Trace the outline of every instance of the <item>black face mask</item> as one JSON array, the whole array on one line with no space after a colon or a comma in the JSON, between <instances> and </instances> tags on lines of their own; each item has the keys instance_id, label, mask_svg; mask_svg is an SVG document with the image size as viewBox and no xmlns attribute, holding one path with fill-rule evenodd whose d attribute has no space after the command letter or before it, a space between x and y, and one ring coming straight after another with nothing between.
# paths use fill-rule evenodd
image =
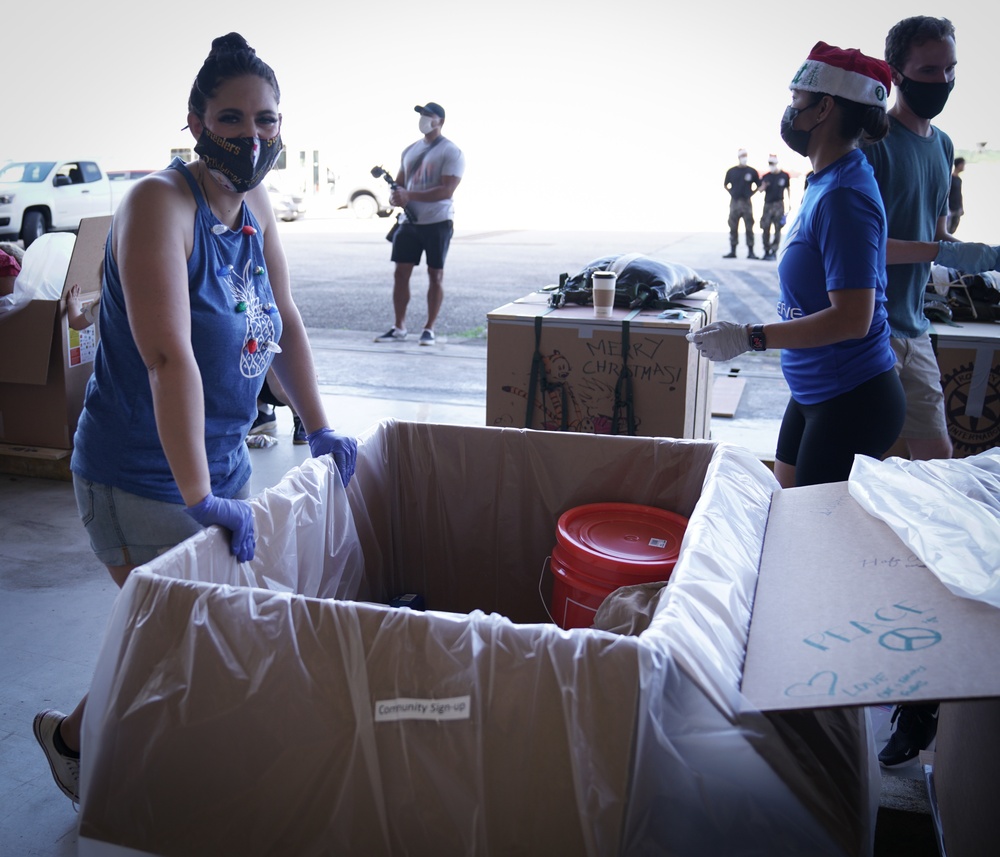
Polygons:
<instances>
[{"instance_id":1,"label":"black face mask","mask_svg":"<svg viewBox=\"0 0 1000 857\"><path fill-rule=\"evenodd\" d=\"M282 151L283 145L279 135L267 140L252 137L226 138L217 135L205 128L199 138L194 150L205 163L217 181L229 190L244 193L257 186L271 169Z\"/></svg>"},{"instance_id":2,"label":"black face mask","mask_svg":"<svg viewBox=\"0 0 1000 857\"><path fill-rule=\"evenodd\" d=\"M944 108L955 83L954 79L947 82L918 82L902 76L902 81L899 86L899 91L904 94L906 103L917 116L927 119L931 119L937 116Z\"/></svg>"},{"instance_id":3,"label":"black face mask","mask_svg":"<svg viewBox=\"0 0 1000 857\"><path fill-rule=\"evenodd\" d=\"M809 130L799 130L792 127L795 120L799 114L818 105L819 101L805 108L795 108L790 105L786 108L780 124L780 135L783 141L795 152L803 157L807 156L808 148L811 132L819 123L814 124Z\"/></svg>"}]
</instances>

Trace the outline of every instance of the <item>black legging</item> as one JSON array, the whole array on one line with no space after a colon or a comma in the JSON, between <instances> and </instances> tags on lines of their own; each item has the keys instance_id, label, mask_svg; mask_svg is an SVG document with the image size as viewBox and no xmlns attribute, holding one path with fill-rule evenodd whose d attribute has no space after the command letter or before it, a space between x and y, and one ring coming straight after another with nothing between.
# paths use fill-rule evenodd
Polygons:
<instances>
[{"instance_id":1,"label":"black legging","mask_svg":"<svg viewBox=\"0 0 1000 857\"><path fill-rule=\"evenodd\" d=\"M895 369L891 369L847 392L815 405L804 405L791 398L786 408L778 436L776 457L779 462L795 467L795 485L800 486L848 480L855 455L860 454L880 458L895 442L901 430L905 414L905 397Z\"/></svg>"}]
</instances>

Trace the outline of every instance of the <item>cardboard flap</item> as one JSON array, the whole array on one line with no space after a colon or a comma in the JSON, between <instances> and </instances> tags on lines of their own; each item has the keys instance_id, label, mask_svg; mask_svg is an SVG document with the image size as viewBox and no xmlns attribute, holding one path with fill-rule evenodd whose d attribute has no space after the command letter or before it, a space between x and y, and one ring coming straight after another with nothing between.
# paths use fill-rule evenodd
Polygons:
<instances>
[{"instance_id":1,"label":"cardboard flap","mask_svg":"<svg viewBox=\"0 0 1000 857\"><path fill-rule=\"evenodd\" d=\"M1000 662L986 653L1000 651L1000 612L987 604L953 595L884 522L868 514L848 493L847 482L776 491L767 524L741 690L752 705L762 711L866 705L1000 696Z\"/></svg>"},{"instance_id":2,"label":"cardboard flap","mask_svg":"<svg viewBox=\"0 0 1000 857\"><path fill-rule=\"evenodd\" d=\"M60 303L52 300L37 300L27 302L18 310L0 316L0 383L9 383L43 385L47 383L52 345Z\"/></svg>"},{"instance_id":3,"label":"cardboard flap","mask_svg":"<svg viewBox=\"0 0 1000 857\"><path fill-rule=\"evenodd\" d=\"M110 215L82 219L78 235L68 269L62 295L63 301L67 298L73 284L79 284L82 295L92 295L100 292L102 283L103 262L106 242L112 219Z\"/></svg>"}]
</instances>

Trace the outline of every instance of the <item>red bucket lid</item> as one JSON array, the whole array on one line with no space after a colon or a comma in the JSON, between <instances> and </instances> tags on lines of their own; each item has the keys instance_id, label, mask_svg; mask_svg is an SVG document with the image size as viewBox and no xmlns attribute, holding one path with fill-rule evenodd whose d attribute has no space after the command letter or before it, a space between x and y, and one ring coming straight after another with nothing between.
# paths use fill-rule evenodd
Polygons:
<instances>
[{"instance_id":1,"label":"red bucket lid","mask_svg":"<svg viewBox=\"0 0 1000 857\"><path fill-rule=\"evenodd\" d=\"M638 504L616 503L596 503L573 508L560 515L557 526L557 542L567 554L580 562L619 573L638 573L664 579L668 578L677 559L688 520L681 515L657 508Z\"/></svg>"}]
</instances>

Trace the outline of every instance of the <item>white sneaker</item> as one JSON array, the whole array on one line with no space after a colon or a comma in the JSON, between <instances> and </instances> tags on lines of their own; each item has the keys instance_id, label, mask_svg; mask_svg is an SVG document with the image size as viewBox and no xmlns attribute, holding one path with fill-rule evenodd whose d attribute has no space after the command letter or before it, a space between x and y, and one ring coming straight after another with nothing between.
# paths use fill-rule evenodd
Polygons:
<instances>
[{"instance_id":1,"label":"white sneaker","mask_svg":"<svg viewBox=\"0 0 1000 857\"><path fill-rule=\"evenodd\" d=\"M435 344L435 336L432 330L424 329L420 336L419 343L422 346L431 346Z\"/></svg>"},{"instance_id":2,"label":"white sneaker","mask_svg":"<svg viewBox=\"0 0 1000 857\"><path fill-rule=\"evenodd\" d=\"M75 803L79 803L79 759L64 755L56 748L54 741L55 732L66 716L60 712L49 709L38 713L33 720L33 731L48 760L53 777L60 790Z\"/></svg>"},{"instance_id":3,"label":"white sneaker","mask_svg":"<svg viewBox=\"0 0 1000 857\"><path fill-rule=\"evenodd\" d=\"M408 334L406 330L392 327L385 333L379 336L375 337L374 342L400 342L405 340Z\"/></svg>"}]
</instances>

